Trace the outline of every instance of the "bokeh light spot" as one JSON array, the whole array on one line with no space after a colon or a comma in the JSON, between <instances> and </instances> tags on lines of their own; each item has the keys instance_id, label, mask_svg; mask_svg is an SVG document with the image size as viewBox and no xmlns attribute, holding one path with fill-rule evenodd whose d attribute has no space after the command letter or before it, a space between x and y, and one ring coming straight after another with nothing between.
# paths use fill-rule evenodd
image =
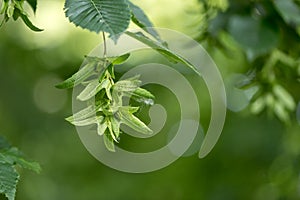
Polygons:
<instances>
[{"instance_id":1,"label":"bokeh light spot","mask_svg":"<svg viewBox=\"0 0 300 200\"><path fill-rule=\"evenodd\" d=\"M62 109L64 106L67 100L67 93L65 90L61 90L57 89L54 87L56 83L63 81L56 76L56 75L51 74L42 77L37 81L34 87L33 98L34 96L34 101L37 107L41 110L47 113L55 113Z\"/></svg>"}]
</instances>

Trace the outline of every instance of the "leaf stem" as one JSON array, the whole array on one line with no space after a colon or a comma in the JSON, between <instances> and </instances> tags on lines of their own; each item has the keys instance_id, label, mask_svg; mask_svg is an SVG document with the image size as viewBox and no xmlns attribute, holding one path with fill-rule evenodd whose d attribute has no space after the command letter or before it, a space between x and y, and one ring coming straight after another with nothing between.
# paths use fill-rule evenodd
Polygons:
<instances>
[{"instance_id":1,"label":"leaf stem","mask_svg":"<svg viewBox=\"0 0 300 200\"><path fill-rule=\"evenodd\" d=\"M105 59L107 56L107 47L105 34L106 33L102 32L103 44L104 45L103 56Z\"/></svg>"}]
</instances>

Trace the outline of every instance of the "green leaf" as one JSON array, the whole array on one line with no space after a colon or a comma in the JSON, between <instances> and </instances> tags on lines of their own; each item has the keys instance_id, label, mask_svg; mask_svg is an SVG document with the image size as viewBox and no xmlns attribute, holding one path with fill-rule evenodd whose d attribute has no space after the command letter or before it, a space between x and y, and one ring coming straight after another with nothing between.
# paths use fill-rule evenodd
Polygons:
<instances>
[{"instance_id":1,"label":"green leaf","mask_svg":"<svg viewBox=\"0 0 300 200\"><path fill-rule=\"evenodd\" d=\"M159 53L164 56L171 61L175 62L179 62L183 64L191 69L197 74L201 76L200 72L197 70L195 66L194 66L189 62L185 59L179 55L178 55L170 50L168 48L157 42L152 40L140 32L135 33L127 31L126 30L126 34L130 36L155 50Z\"/></svg>"},{"instance_id":2,"label":"green leaf","mask_svg":"<svg viewBox=\"0 0 300 200\"><path fill-rule=\"evenodd\" d=\"M19 165L20 167L35 171L36 172L40 172L41 169L39 164L35 162L32 162L25 160L23 155L17 148L13 147L1 136L0 137L0 193L4 194L9 200L14 200L16 191L16 187L19 179L19 175L15 169L15 165Z\"/></svg>"},{"instance_id":3,"label":"green leaf","mask_svg":"<svg viewBox=\"0 0 300 200\"><path fill-rule=\"evenodd\" d=\"M249 59L252 60L258 56L262 55L268 52L276 47L278 43L279 37L279 32L276 26L271 26L267 23L260 19L255 19L251 17L233 16L229 22L229 32L233 37L244 49Z\"/></svg>"},{"instance_id":4,"label":"green leaf","mask_svg":"<svg viewBox=\"0 0 300 200\"><path fill-rule=\"evenodd\" d=\"M154 26L142 9L129 1L128 0L129 7L131 11L131 18L134 23L141 28L154 37L156 40L161 42L161 39L159 35L155 30L156 29L150 28Z\"/></svg>"},{"instance_id":5,"label":"green leaf","mask_svg":"<svg viewBox=\"0 0 300 200\"><path fill-rule=\"evenodd\" d=\"M100 105L96 107L95 105L91 105L83 109L78 112L67 118L65 119L68 121L71 123L72 123L77 120L78 121L88 118L94 115L95 116L97 111L101 111L99 110L101 106L102 105Z\"/></svg>"},{"instance_id":6,"label":"green leaf","mask_svg":"<svg viewBox=\"0 0 300 200\"><path fill-rule=\"evenodd\" d=\"M120 134L120 123L116 118L112 117L110 117L111 125L112 125L111 128L112 126L112 131L113 131L115 136L117 137L115 138L119 138Z\"/></svg>"},{"instance_id":7,"label":"green leaf","mask_svg":"<svg viewBox=\"0 0 300 200\"><path fill-rule=\"evenodd\" d=\"M15 4L13 3L9 3L8 6L6 13L9 19L10 18L13 16L15 9Z\"/></svg>"},{"instance_id":8,"label":"green leaf","mask_svg":"<svg viewBox=\"0 0 300 200\"><path fill-rule=\"evenodd\" d=\"M143 103L147 105L153 105L154 103L155 96L150 92L149 91L142 88L138 88L133 92L124 93L126 94L134 100L138 102Z\"/></svg>"},{"instance_id":9,"label":"green leaf","mask_svg":"<svg viewBox=\"0 0 300 200\"><path fill-rule=\"evenodd\" d=\"M139 86L141 83L141 81L139 80L133 80L127 79L129 80L123 80L116 82L113 88L114 90L122 92L132 92L136 90Z\"/></svg>"},{"instance_id":10,"label":"green leaf","mask_svg":"<svg viewBox=\"0 0 300 200\"><path fill-rule=\"evenodd\" d=\"M115 134L113 130L111 119L110 117L109 120L106 120L107 127L111 136L112 137L114 141L118 142L118 141Z\"/></svg>"},{"instance_id":11,"label":"green leaf","mask_svg":"<svg viewBox=\"0 0 300 200\"><path fill-rule=\"evenodd\" d=\"M284 89L286 88L284 88L280 85L276 85L273 87L273 91L276 96L283 105L285 105L286 108L292 111L296 109L296 104L293 98L289 92Z\"/></svg>"},{"instance_id":12,"label":"green leaf","mask_svg":"<svg viewBox=\"0 0 300 200\"><path fill-rule=\"evenodd\" d=\"M97 33L101 32L101 31L109 33L111 38L116 42L119 36L118 35L123 32L128 28L130 21L130 11L126 0L66 0L65 5L65 12L70 21L74 23L76 26L80 26L81 28L96 32Z\"/></svg>"},{"instance_id":13,"label":"green leaf","mask_svg":"<svg viewBox=\"0 0 300 200\"><path fill-rule=\"evenodd\" d=\"M107 59L114 65L118 65L122 64L127 61L130 56L130 53L126 53L128 54L124 54L120 56L112 57L108 57Z\"/></svg>"},{"instance_id":14,"label":"green leaf","mask_svg":"<svg viewBox=\"0 0 300 200\"><path fill-rule=\"evenodd\" d=\"M67 89L72 88L80 84L81 83L93 74L99 65L104 64L102 63L101 63L97 60L91 60L87 59L88 62L76 73L66 80L61 83L56 85L57 88L62 89ZM103 67L102 65L102 69L103 71Z\"/></svg>"},{"instance_id":15,"label":"green leaf","mask_svg":"<svg viewBox=\"0 0 300 200\"><path fill-rule=\"evenodd\" d=\"M145 134L152 134L152 130L149 128L141 121L135 116L133 115L131 110L128 109L128 107L121 107L119 110L118 114L121 121L121 123L122 123L139 132Z\"/></svg>"},{"instance_id":16,"label":"green leaf","mask_svg":"<svg viewBox=\"0 0 300 200\"><path fill-rule=\"evenodd\" d=\"M43 31L43 29L41 29L32 24L32 23L26 15L22 13L20 13L20 16L23 21L27 26L29 28L33 31L38 32Z\"/></svg>"},{"instance_id":17,"label":"green leaf","mask_svg":"<svg viewBox=\"0 0 300 200\"><path fill-rule=\"evenodd\" d=\"M111 135L107 130L103 136L104 143L107 149L112 152L116 152L115 151L114 141Z\"/></svg>"},{"instance_id":18,"label":"green leaf","mask_svg":"<svg viewBox=\"0 0 300 200\"><path fill-rule=\"evenodd\" d=\"M79 119L79 120L75 118L72 119L74 120L68 120L68 117L66 120L70 122L72 124L76 126L85 126L95 124L97 124L97 122L99 119L99 117L95 116L92 117L84 119Z\"/></svg>"},{"instance_id":19,"label":"green leaf","mask_svg":"<svg viewBox=\"0 0 300 200\"><path fill-rule=\"evenodd\" d=\"M37 0L26 0L33 10L35 14L37 7Z\"/></svg>"},{"instance_id":20,"label":"green leaf","mask_svg":"<svg viewBox=\"0 0 300 200\"><path fill-rule=\"evenodd\" d=\"M287 111L286 109L285 111L284 104L283 106L280 102L276 102L274 105L274 112L280 120L281 120L286 123L288 123L290 121L290 117L288 112Z\"/></svg>"},{"instance_id":21,"label":"green leaf","mask_svg":"<svg viewBox=\"0 0 300 200\"><path fill-rule=\"evenodd\" d=\"M0 14L5 14L6 11L8 7L9 3L9 2L2 1L2 2L0 10Z\"/></svg>"},{"instance_id":22,"label":"green leaf","mask_svg":"<svg viewBox=\"0 0 300 200\"><path fill-rule=\"evenodd\" d=\"M290 0L274 0L274 3L276 8L286 23L290 24L294 24L298 26L300 25L300 11L299 7L294 1Z\"/></svg>"},{"instance_id":23,"label":"green leaf","mask_svg":"<svg viewBox=\"0 0 300 200\"><path fill-rule=\"evenodd\" d=\"M23 154L16 148L14 147L0 152L0 163L7 163L12 165L17 164L24 168L34 171L38 173L41 171L41 168L39 164L35 162L31 162L24 159L23 156Z\"/></svg>"},{"instance_id":24,"label":"green leaf","mask_svg":"<svg viewBox=\"0 0 300 200\"><path fill-rule=\"evenodd\" d=\"M100 84L97 78L96 80L94 80L88 84L84 90L77 96L77 100L78 99L82 101L85 101L95 96L99 91L98 89Z\"/></svg>"},{"instance_id":25,"label":"green leaf","mask_svg":"<svg viewBox=\"0 0 300 200\"><path fill-rule=\"evenodd\" d=\"M14 200L15 198L17 184L19 179L19 175L15 169L13 165L5 163L0 163L0 193L5 195L8 199L9 200Z\"/></svg>"},{"instance_id":26,"label":"green leaf","mask_svg":"<svg viewBox=\"0 0 300 200\"><path fill-rule=\"evenodd\" d=\"M100 136L104 134L107 128L107 124L105 119L103 118L102 120L98 120L97 123L97 132L99 136L100 134Z\"/></svg>"},{"instance_id":27,"label":"green leaf","mask_svg":"<svg viewBox=\"0 0 300 200\"><path fill-rule=\"evenodd\" d=\"M252 102L252 104L250 108L250 109L253 114L257 114L261 113L264 109L266 105L265 101L263 97L258 98L253 104Z\"/></svg>"}]
</instances>

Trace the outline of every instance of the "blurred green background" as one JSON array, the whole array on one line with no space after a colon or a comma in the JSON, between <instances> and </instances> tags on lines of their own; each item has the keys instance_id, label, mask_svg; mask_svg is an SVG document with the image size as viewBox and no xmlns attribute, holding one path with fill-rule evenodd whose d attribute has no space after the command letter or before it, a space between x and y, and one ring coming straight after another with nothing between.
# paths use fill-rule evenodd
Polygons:
<instances>
[{"instance_id":1,"label":"blurred green background","mask_svg":"<svg viewBox=\"0 0 300 200\"><path fill-rule=\"evenodd\" d=\"M211 153L205 159L198 159L196 150L191 156L181 158L167 168L147 174L129 174L116 171L103 165L90 155L82 144L73 126L63 119L72 113L72 100L71 91L56 90L53 86L78 70L84 55L88 54L102 39L95 34L76 28L64 17L63 0L40 0L36 16L32 18L36 25L46 30L41 33L33 33L20 22L7 24L0 29L0 132L14 145L23 151L30 159L38 161L43 168L40 175L25 170L21 172L21 179L18 186L17 200L94 200L98 199L109 200L131 200L140 199L149 200L176 199L230 200L250 199L259 200L300 200L300 127L297 121L296 112L292 113L292 123L287 127L275 117L269 117L266 113L258 116L250 114L247 108L239 112L228 111L225 127L219 142ZM192 37L196 37L200 33L201 22L199 1L173 1L170 6L170 0L135 1L143 8L157 26L178 30ZM226 50L230 55L218 50L214 50L214 45L206 43L224 78L225 82L230 81L233 75L245 73L249 65L246 57L236 43L225 39L230 48ZM205 100L202 106L204 110L202 114L204 130L208 124L210 102ZM205 88L201 80L197 89L199 98L209 99L208 94L202 94L200 89ZM241 109L234 107L243 100L236 98L231 103L231 110ZM165 137L174 124L169 124L165 133L159 133ZM294 86L290 91L299 95L299 87ZM152 87L157 95L165 89ZM168 95L163 95L162 101L169 102ZM186 75L192 82L194 75ZM124 138L124 142L130 142Z\"/></svg>"}]
</instances>

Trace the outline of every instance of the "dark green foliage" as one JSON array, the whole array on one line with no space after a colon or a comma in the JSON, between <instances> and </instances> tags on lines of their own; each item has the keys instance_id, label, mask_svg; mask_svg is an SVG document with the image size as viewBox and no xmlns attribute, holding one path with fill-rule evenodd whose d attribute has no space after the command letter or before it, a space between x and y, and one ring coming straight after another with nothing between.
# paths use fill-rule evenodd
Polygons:
<instances>
[{"instance_id":1,"label":"dark green foliage","mask_svg":"<svg viewBox=\"0 0 300 200\"><path fill-rule=\"evenodd\" d=\"M0 22L0 26L1 26L10 19L13 18L13 20L17 20L20 17L26 25L28 27L33 31L39 32L43 30L39 28L32 24L33 23L29 20L28 15L25 10L24 11L23 5L25 1L30 5L34 12L36 11L37 3L37 1L35 0L2 0L2 5L0 11L0 15L3 15L3 18L1 24Z\"/></svg>"},{"instance_id":2,"label":"dark green foliage","mask_svg":"<svg viewBox=\"0 0 300 200\"><path fill-rule=\"evenodd\" d=\"M295 112L296 107L297 95L289 91L289 88L299 87L300 67L299 57L300 51L299 42L300 44L300 9L299 2L288 0L284 1L280 0L271 1L267 0L259 1L245 1L229 0L226 9L221 9L220 5L210 3L218 1L200 1L207 12L207 27L203 30L199 40L205 40L209 47L217 47L227 55L228 49L222 40L221 35L225 33L234 40L245 55L249 65L248 72L250 82L241 85L237 83L241 88L257 90L252 99L252 103L249 109L255 114L261 113L264 109L270 113L274 113L280 120L286 123L290 123L291 119L290 115Z\"/></svg>"},{"instance_id":3,"label":"dark green foliage","mask_svg":"<svg viewBox=\"0 0 300 200\"><path fill-rule=\"evenodd\" d=\"M38 163L25 160L23 155L17 148L10 146L10 144L2 137L0 137L0 193L5 195L9 200L13 200L15 197L17 185L19 179L19 175L15 168L16 165L36 172L39 173L41 169Z\"/></svg>"}]
</instances>

